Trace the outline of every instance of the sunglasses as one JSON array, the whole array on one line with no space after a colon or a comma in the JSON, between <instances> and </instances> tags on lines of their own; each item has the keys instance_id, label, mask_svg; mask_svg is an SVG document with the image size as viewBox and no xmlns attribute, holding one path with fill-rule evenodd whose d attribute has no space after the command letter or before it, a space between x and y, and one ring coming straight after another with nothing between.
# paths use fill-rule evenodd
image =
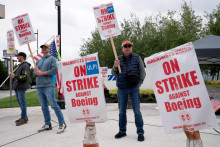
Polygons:
<instances>
[{"instance_id":1,"label":"sunglasses","mask_svg":"<svg viewBox=\"0 0 220 147\"><path fill-rule=\"evenodd\" d=\"M122 47L127 48L131 48L133 46L131 45L125 45Z\"/></svg>"}]
</instances>

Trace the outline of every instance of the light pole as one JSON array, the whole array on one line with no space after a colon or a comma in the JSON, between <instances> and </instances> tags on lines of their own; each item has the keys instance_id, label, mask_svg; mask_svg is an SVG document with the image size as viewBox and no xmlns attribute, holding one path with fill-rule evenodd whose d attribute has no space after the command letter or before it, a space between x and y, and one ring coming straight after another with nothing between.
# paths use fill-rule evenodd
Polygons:
<instances>
[{"instance_id":1,"label":"light pole","mask_svg":"<svg viewBox=\"0 0 220 147\"><path fill-rule=\"evenodd\" d=\"M58 35L60 35L60 49L59 47L60 56L61 58L61 0L55 0L55 5L57 8L57 10L58 14L57 12L58 18Z\"/></svg>"},{"instance_id":2,"label":"light pole","mask_svg":"<svg viewBox=\"0 0 220 147\"><path fill-rule=\"evenodd\" d=\"M57 10L58 14L57 12L58 16L58 35L60 35L60 45L59 50L60 56L61 58L61 0L55 0L55 5L57 8ZM61 109L65 109L65 102L62 97L60 93L59 92L58 90L58 98L57 102Z\"/></svg>"},{"instance_id":3,"label":"light pole","mask_svg":"<svg viewBox=\"0 0 220 147\"><path fill-rule=\"evenodd\" d=\"M37 33L33 33L36 34L37 34L37 55L38 53L38 30L37 28Z\"/></svg>"}]
</instances>

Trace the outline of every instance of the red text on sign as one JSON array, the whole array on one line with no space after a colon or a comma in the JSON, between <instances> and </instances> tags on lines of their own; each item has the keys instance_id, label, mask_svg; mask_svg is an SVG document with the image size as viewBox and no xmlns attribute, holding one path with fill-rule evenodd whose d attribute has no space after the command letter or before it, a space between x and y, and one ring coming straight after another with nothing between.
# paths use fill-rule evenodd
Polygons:
<instances>
[{"instance_id":1,"label":"red text on sign","mask_svg":"<svg viewBox=\"0 0 220 147\"><path fill-rule=\"evenodd\" d=\"M97 97L89 98L86 97L82 99L71 99L72 108L73 107L79 106L77 107L84 106L92 105L97 106L98 105L98 101Z\"/></svg>"},{"instance_id":2,"label":"red text on sign","mask_svg":"<svg viewBox=\"0 0 220 147\"><path fill-rule=\"evenodd\" d=\"M15 29L17 31L25 29L30 27L30 25L28 21L27 23L16 26Z\"/></svg>"},{"instance_id":3,"label":"red text on sign","mask_svg":"<svg viewBox=\"0 0 220 147\"><path fill-rule=\"evenodd\" d=\"M94 77L92 77L80 79L68 81L66 83L68 93L69 92L73 91L72 90L76 91L77 90L81 90L90 89L97 88L99 87L98 82L98 77L96 76Z\"/></svg>"},{"instance_id":4,"label":"red text on sign","mask_svg":"<svg viewBox=\"0 0 220 147\"><path fill-rule=\"evenodd\" d=\"M170 75L172 72L173 70L173 73L179 72L180 70L176 57L173 62L173 60L170 60L170 64L169 62L164 62L163 64L163 68L164 72L166 75Z\"/></svg>"},{"instance_id":5,"label":"red text on sign","mask_svg":"<svg viewBox=\"0 0 220 147\"><path fill-rule=\"evenodd\" d=\"M165 102L164 104L165 104L166 111L169 112L180 110L192 108L201 108L201 103L199 97L198 97L191 99L187 99L183 98L182 101L172 102L173 103L169 102Z\"/></svg>"},{"instance_id":6,"label":"red text on sign","mask_svg":"<svg viewBox=\"0 0 220 147\"><path fill-rule=\"evenodd\" d=\"M165 91L168 92L172 90L172 91L185 88L197 85L201 84L199 83L201 82L197 81L198 77L194 74L196 74L196 71L194 70L192 71L178 75L174 77L167 78L159 81L156 81L155 84L158 89L157 91L159 94L163 94Z\"/></svg>"},{"instance_id":7,"label":"red text on sign","mask_svg":"<svg viewBox=\"0 0 220 147\"><path fill-rule=\"evenodd\" d=\"M22 17L21 19L19 19L17 20L18 24L20 24L24 23L24 21Z\"/></svg>"},{"instance_id":8,"label":"red text on sign","mask_svg":"<svg viewBox=\"0 0 220 147\"><path fill-rule=\"evenodd\" d=\"M84 76L86 76L86 66L85 65L81 65L79 66L75 66L74 69L74 73L75 77Z\"/></svg>"},{"instance_id":9,"label":"red text on sign","mask_svg":"<svg viewBox=\"0 0 220 147\"><path fill-rule=\"evenodd\" d=\"M114 13L104 16L102 16L97 18L98 23L109 21L115 19L114 14Z\"/></svg>"}]
</instances>

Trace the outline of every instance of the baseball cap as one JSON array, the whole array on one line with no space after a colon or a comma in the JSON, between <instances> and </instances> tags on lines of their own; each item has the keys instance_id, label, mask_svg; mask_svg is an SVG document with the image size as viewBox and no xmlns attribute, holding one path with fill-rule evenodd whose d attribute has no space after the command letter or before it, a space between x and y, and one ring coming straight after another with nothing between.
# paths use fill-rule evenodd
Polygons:
<instances>
[{"instance_id":1,"label":"baseball cap","mask_svg":"<svg viewBox=\"0 0 220 147\"><path fill-rule=\"evenodd\" d=\"M24 52L20 52L16 55L19 56L23 56L26 60L26 54Z\"/></svg>"},{"instance_id":2,"label":"baseball cap","mask_svg":"<svg viewBox=\"0 0 220 147\"><path fill-rule=\"evenodd\" d=\"M45 48L50 48L49 44L44 44L40 46L40 48L47 47Z\"/></svg>"},{"instance_id":3,"label":"baseball cap","mask_svg":"<svg viewBox=\"0 0 220 147\"><path fill-rule=\"evenodd\" d=\"M131 42L126 40L127 41L123 41L122 46L122 47L127 44L129 45L133 45L132 44Z\"/></svg>"}]
</instances>

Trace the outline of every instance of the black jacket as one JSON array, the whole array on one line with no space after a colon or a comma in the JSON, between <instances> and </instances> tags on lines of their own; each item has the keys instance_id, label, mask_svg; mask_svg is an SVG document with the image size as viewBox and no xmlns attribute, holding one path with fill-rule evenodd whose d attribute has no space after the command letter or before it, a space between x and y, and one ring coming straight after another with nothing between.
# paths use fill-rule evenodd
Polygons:
<instances>
[{"instance_id":1,"label":"black jacket","mask_svg":"<svg viewBox=\"0 0 220 147\"><path fill-rule=\"evenodd\" d=\"M16 90L27 90L29 85L30 70L30 66L31 64L25 61L26 62L21 63L18 68L14 78L13 81L13 89Z\"/></svg>"}]
</instances>

